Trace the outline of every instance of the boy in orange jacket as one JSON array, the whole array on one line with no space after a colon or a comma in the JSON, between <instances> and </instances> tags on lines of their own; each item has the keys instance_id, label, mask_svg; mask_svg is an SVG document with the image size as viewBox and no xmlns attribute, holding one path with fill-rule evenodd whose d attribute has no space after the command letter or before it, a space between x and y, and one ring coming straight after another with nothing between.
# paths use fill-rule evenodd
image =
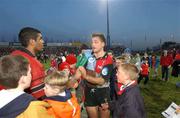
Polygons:
<instances>
[{"instance_id":1,"label":"boy in orange jacket","mask_svg":"<svg viewBox=\"0 0 180 118\"><path fill-rule=\"evenodd\" d=\"M51 113L55 115L56 117L57 118L80 118L80 107L76 98L75 95L71 94L71 93L67 88L67 84L69 80L68 75L67 77L66 71L56 71L52 73L45 78L45 85L44 90L47 97L44 101L48 102L52 107L48 111L51 115Z\"/></svg>"}]
</instances>

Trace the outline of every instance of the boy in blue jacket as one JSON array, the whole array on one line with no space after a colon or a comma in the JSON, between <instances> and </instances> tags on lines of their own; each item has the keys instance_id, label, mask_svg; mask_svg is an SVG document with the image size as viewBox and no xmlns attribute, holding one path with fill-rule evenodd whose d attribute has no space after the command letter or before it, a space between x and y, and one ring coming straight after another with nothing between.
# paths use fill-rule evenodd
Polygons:
<instances>
[{"instance_id":1,"label":"boy in blue jacket","mask_svg":"<svg viewBox=\"0 0 180 118\"><path fill-rule=\"evenodd\" d=\"M101 105L103 109L107 109L108 108L113 111L113 118L144 118L146 117L145 112L144 104L142 96L141 96L139 88L137 84L138 72L138 70L136 66L132 64L122 64L118 66L117 72L116 76L117 76L118 83L122 83L123 85L122 89L124 89L124 91L121 96L118 96L118 98L116 101L112 101L107 104L108 103L104 104Z\"/></svg>"}]
</instances>

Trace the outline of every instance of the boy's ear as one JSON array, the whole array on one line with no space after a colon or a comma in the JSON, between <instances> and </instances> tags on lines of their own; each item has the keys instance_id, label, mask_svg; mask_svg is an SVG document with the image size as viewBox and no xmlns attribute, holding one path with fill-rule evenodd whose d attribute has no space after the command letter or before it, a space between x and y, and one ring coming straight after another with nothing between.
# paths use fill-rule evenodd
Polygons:
<instances>
[{"instance_id":1,"label":"boy's ear","mask_svg":"<svg viewBox=\"0 0 180 118\"><path fill-rule=\"evenodd\" d=\"M127 74L126 80L131 80L130 76L128 75Z\"/></svg>"},{"instance_id":2,"label":"boy's ear","mask_svg":"<svg viewBox=\"0 0 180 118\"><path fill-rule=\"evenodd\" d=\"M24 75L22 75L19 80L18 84L20 85L24 84L25 79L26 79Z\"/></svg>"},{"instance_id":3,"label":"boy's ear","mask_svg":"<svg viewBox=\"0 0 180 118\"><path fill-rule=\"evenodd\" d=\"M55 87L54 89L55 93L59 93L60 91L58 87Z\"/></svg>"}]
</instances>

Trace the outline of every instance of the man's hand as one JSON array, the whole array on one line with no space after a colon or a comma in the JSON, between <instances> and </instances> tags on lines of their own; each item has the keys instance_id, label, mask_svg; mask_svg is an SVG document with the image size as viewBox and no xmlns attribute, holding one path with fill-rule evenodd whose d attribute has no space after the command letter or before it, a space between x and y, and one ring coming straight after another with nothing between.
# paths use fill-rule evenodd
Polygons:
<instances>
[{"instance_id":1,"label":"man's hand","mask_svg":"<svg viewBox=\"0 0 180 118\"><path fill-rule=\"evenodd\" d=\"M72 78L67 82L67 85L66 85L68 89L71 88L77 88L78 87L78 83L76 79Z\"/></svg>"},{"instance_id":2,"label":"man's hand","mask_svg":"<svg viewBox=\"0 0 180 118\"><path fill-rule=\"evenodd\" d=\"M80 72L82 77L85 78L87 74L86 71L87 70L83 67L81 65L78 69Z\"/></svg>"},{"instance_id":3,"label":"man's hand","mask_svg":"<svg viewBox=\"0 0 180 118\"><path fill-rule=\"evenodd\" d=\"M108 103L103 103L103 105L102 103L100 108L103 110L107 110L109 107Z\"/></svg>"}]
</instances>

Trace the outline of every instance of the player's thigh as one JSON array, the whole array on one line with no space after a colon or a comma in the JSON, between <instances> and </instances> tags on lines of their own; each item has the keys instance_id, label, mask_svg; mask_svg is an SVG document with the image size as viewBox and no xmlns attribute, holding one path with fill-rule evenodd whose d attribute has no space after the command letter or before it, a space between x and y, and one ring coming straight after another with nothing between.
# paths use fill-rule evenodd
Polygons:
<instances>
[{"instance_id":1,"label":"player's thigh","mask_svg":"<svg viewBox=\"0 0 180 118\"><path fill-rule=\"evenodd\" d=\"M88 113L88 118L98 118L98 107L88 107L87 105L86 109L87 115Z\"/></svg>"}]
</instances>

